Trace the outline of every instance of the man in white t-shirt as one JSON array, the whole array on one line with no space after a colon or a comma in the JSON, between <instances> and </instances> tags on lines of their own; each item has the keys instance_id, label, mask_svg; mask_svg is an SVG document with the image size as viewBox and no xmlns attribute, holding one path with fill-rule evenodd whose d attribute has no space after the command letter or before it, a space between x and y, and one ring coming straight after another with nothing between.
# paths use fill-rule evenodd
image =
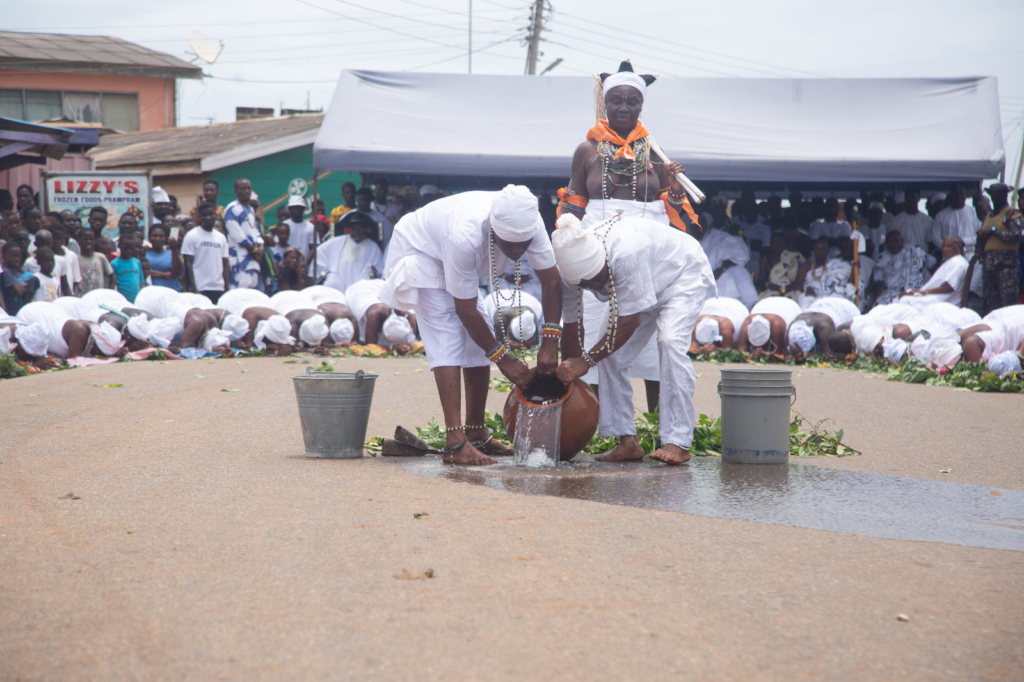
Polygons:
<instances>
[{"instance_id":1,"label":"man in white t-shirt","mask_svg":"<svg viewBox=\"0 0 1024 682\"><path fill-rule=\"evenodd\" d=\"M824 217L811 223L809 230L809 235L812 240L823 238L828 239L830 248L828 258L837 258L840 254L841 240L848 238L852 231L852 227L847 221L838 219L839 211L839 199L832 197L825 202Z\"/></svg>"},{"instance_id":2,"label":"man in white t-shirt","mask_svg":"<svg viewBox=\"0 0 1024 682\"><path fill-rule=\"evenodd\" d=\"M929 243L932 239L934 221L927 213L923 213L919 210L920 192L917 188L910 188L905 191L905 202L904 211L894 218L891 228L899 232L903 238L905 244L917 247L927 253Z\"/></svg>"},{"instance_id":3,"label":"man in white t-shirt","mask_svg":"<svg viewBox=\"0 0 1024 682\"><path fill-rule=\"evenodd\" d=\"M288 242L289 246L299 249L304 258L309 258L314 237L314 228L312 223L304 218L306 207L302 196L292 195L289 199L287 206L290 219L283 221L289 226L290 232Z\"/></svg>"},{"instance_id":4,"label":"man in white t-shirt","mask_svg":"<svg viewBox=\"0 0 1024 682\"><path fill-rule=\"evenodd\" d=\"M186 286L188 291L203 294L215 304L227 288L230 277L230 269L228 243L224 235L213 228L217 219L216 208L212 204L204 203L199 208L200 225L187 233L184 238L181 251L183 257L186 276Z\"/></svg>"},{"instance_id":5,"label":"man in white t-shirt","mask_svg":"<svg viewBox=\"0 0 1024 682\"><path fill-rule=\"evenodd\" d=\"M967 191L961 186L957 185L953 187L947 197L947 205L934 218L931 240L933 245L942 251L944 239L949 236L958 237L964 243L964 255L968 258L974 254L978 231L982 223L978 218L975 209L966 205Z\"/></svg>"}]
</instances>

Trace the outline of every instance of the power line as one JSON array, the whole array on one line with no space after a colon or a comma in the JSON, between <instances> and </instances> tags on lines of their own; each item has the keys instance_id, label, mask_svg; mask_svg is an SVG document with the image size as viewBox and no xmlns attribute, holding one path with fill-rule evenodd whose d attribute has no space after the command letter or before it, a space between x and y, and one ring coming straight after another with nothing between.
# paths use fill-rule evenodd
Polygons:
<instances>
[{"instance_id":1,"label":"power line","mask_svg":"<svg viewBox=\"0 0 1024 682\"><path fill-rule=\"evenodd\" d=\"M440 60L408 69L403 69L403 71L411 71L420 69L461 58L466 56L465 52L461 54L453 57ZM504 40L495 42L481 48L472 51L475 53L479 53L501 44L520 39L520 36L514 36ZM506 57L506 55L497 55L493 54L489 56L502 57ZM512 57L510 58L518 59L518 57Z\"/></svg>"}]
</instances>

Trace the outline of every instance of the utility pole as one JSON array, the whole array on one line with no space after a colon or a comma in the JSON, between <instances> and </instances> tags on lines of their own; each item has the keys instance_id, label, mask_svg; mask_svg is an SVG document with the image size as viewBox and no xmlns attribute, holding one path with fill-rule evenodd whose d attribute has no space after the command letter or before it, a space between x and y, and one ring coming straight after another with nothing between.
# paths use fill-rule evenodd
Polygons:
<instances>
[{"instance_id":1,"label":"utility pole","mask_svg":"<svg viewBox=\"0 0 1024 682\"><path fill-rule=\"evenodd\" d=\"M529 48L527 58L526 75L536 75L537 63L539 56L539 49L540 33L542 29L543 12L545 0L535 0L529 39Z\"/></svg>"},{"instance_id":2,"label":"utility pole","mask_svg":"<svg viewBox=\"0 0 1024 682\"><path fill-rule=\"evenodd\" d=\"M468 73L472 75L472 55L473 51L472 44L472 0L469 0L468 25Z\"/></svg>"}]
</instances>

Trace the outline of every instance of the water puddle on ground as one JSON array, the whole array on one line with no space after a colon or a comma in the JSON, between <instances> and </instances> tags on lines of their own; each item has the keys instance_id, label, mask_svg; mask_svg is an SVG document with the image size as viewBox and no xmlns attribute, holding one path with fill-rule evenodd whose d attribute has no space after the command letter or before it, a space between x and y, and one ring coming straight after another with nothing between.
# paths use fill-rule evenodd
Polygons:
<instances>
[{"instance_id":1,"label":"water puddle on ground","mask_svg":"<svg viewBox=\"0 0 1024 682\"><path fill-rule=\"evenodd\" d=\"M758 465L728 464L717 458L695 458L682 467L642 464L568 463L556 468L533 469L504 463L488 467L474 468L445 465L437 457L430 457L405 464L404 469L419 475L481 485L520 494L553 496L628 506L673 511L705 516L832 531L874 537L1024 551L1024 492L984 487L798 464Z\"/></svg>"}]
</instances>

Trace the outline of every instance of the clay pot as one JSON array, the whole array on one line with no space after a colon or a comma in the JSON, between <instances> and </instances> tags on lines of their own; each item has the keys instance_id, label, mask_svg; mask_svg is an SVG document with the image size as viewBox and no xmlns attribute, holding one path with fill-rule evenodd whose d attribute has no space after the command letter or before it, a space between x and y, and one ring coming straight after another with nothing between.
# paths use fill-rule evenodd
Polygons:
<instances>
[{"instance_id":1,"label":"clay pot","mask_svg":"<svg viewBox=\"0 0 1024 682\"><path fill-rule=\"evenodd\" d=\"M555 402L547 405L539 405L528 400L520 387L515 387L510 393L503 410L503 416L509 440L513 442L519 403L536 407L545 407L557 404L562 404L560 443L560 459L564 461L570 459L586 447L597 430L599 418L599 406L598 399L592 388L581 379L577 379L569 386L565 395Z\"/></svg>"}]
</instances>

